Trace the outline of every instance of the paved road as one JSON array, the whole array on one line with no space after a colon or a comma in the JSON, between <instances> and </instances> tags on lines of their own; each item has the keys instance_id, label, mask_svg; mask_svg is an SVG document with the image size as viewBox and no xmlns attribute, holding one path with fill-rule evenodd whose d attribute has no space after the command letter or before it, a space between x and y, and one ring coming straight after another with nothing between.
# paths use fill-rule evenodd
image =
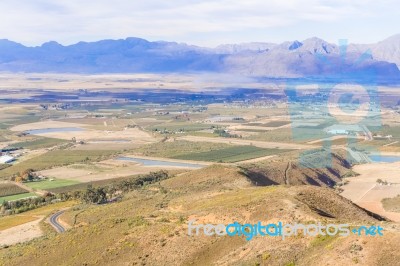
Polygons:
<instances>
[{"instance_id":1,"label":"paved road","mask_svg":"<svg viewBox=\"0 0 400 266\"><path fill-rule=\"evenodd\" d=\"M58 223L58 219L60 215L61 216L64 212L65 211L60 211L54 214L50 217L50 223L57 231L58 232L60 233L65 232L65 228L62 225Z\"/></svg>"}]
</instances>

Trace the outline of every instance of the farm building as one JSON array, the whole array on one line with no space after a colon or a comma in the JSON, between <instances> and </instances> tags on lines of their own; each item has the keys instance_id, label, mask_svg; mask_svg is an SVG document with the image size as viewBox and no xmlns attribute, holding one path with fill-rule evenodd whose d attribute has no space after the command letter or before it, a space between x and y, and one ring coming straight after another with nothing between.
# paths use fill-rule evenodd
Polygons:
<instances>
[{"instance_id":1,"label":"farm building","mask_svg":"<svg viewBox=\"0 0 400 266\"><path fill-rule=\"evenodd\" d=\"M13 162L15 159L14 157L7 155L3 155L5 156L1 156L0 159L0 164L5 164Z\"/></svg>"}]
</instances>

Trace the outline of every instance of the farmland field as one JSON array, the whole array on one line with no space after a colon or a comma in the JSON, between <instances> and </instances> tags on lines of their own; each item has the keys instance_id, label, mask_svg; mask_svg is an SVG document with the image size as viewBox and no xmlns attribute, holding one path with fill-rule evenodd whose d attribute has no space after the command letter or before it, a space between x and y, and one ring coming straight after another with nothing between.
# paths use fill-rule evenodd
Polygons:
<instances>
[{"instance_id":1,"label":"farmland field","mask_svg":"<svg viewBox=\"0 0 400 266\"><path fill-rule=\"evenodd\" d=\"M305 142L313 140L325 138L331 136L321 131L310 128L307 128L297 128L293 129L289 128L280 128L255 135L248 137L247 139L263 141L278 142Z\"/></svg>"},{"instance_id":2,"label":"farmland field","mask_svg":"<svg viewBox=\"0 0 400 266\"><path fill-rule=\"evenodd\" d=\"M262 133L266 132L266 130L258 129L257 129L241 128L239 129L235 129L236 131L249 132Z\"/></svg>"},{"instance_id":3,"label":"farmland field","mask_svg":"<svg viewBox=\"0 0 400 266\"><path fill-rule=\"evenodd\" d=\"M8 183L0 183L0 197L3 197L10 196L29 192L24 189L14 184Z\"/></svg>"},{"instance_id":4,"label":"farmland field","mask_svg":"<svg viewBox=\"0 0 400 266\"><path fill-rule=\"evenodd\" d=\"M264 125L267 127L280 127L288 124L292 122L289 121L271 121L267 123Z\"/></svg>"},{"instance_id":5,"label":"farmland field","mask_svg":"<svg viewBox=\"0 0 400 266\"><path fill-rule=\"evenodd\" d=\"M231 163L236 162L253 159L257 158L276 154L284 152L290 150L276 149L268 149L260 148L252 146L234 146L226 148L217 150L197 153L190 153L172 157L178 159L182 159L198 161L205 161L218 162Z\"/></svg>"},{"instance_id":6,"label":"farmland field","mask_svg":"<svg viewBox=\"0 0 400 266\"><path fill-rule=\"evenodd\" d=\"M49 192L58 194L59 193L63 193L72 191L85 190L88 186L97 187L103 186L124 180L128 179L132 179L133 176L128 176L124 177L121 177L117 178L100 180L89 182L82 182L66 186L50 188L48 190Z\"/></svg>"},{"instance_id":7,"label":"farmland field","mask_svg":"<svg viewBox=\"0 0 400 266\"><path fill-rule=\"evenodd\" d=\"M67 142L64 140L52 138L40 138L35 140L29 141L20 142L12 144L11 147L14 147L19 148L19 147L23 148L34 149L47 148L55 146Z\"/></svg>"},{"instance_id":8,"label":"farmland field","mask_svg":"<svg viewBox=\"0 0 400 266\"><path fill-rule=\"evenodd\" d=\"M12 201L25 198L37 196L36 195L35 193L21 193L23 194L19 194L10 196L0 197L0 203L3 203L5 201Z\"/></svg>"},{"instance_id":9,"label":"farmland field","mask_svg":"<svg viewBox=\"0 0 400 266\"><path fill-rule=\"evenodd\" d=\"M171 132L175 132L180 131L186 132L197 131L207 129L211 129L211 125L205 124L199 124L184 122L180 122L182 123L168 123L156 125L149 128L149 130L155 130L160 131L167 130Z\"/></svg>"},{"instance_id":10,"label":"farmland field","mask_svg":"<svg viewBox=\"0 0 400 266\"><path fill-rule=\"evenodd\" d=\"M142 155L149 156L162 157L173 158L181 155L186 156L186 154L202 152L206 152L210 151L217 150L229 147L229 145L221 143L197 142L193 142L181 140L170 142L161 142L140 147L141 148L134 150Z\"/></svg>"},{"instance_id":11,"label":"farmland field","mask_svg":"<svg viewBox=\"0 0 400 266\"><path fill-rule=\"evenodd\" d=\"M280 127L286 125L290 123L289 121L272 121L265 123L261 123L253 122L245 124L246 126L250 126L267 127Z\"/></svg>"},{"instance_id":12,"label":"farmland field","mask_svg":"<svg viewBox=\"0 0 400 266\"><path fill-rule=\"evenodd\" d=\"M393 136L392 139L396 139L396 140L400 139L400 126L389 126L385 125L381 130L381 134L384 135L391 135Z\"/></svg>"},{"instance_id":13,"label":"farmland field","mask_svg":"<svg viewBox=\"0 0 400 266\"><path fill-rule=\"evenodd\" d=\"M77 184L81 183L80 182L72 180L58 179L56 179L52 181L48 180L32 182L29 182L23 183L27 186L33 189L37 189L44 190L61 187L69 186Z\"/></svg>"},{"instance_id":14,"label":"farmland field","mask_svg":"<svg viewBox=\"0 0 400 266\"><path fill-rule=\"evenodd\" d=\"M7 168L0 171L0 178L4 178L12 176L22 172L28 169L32 169L36 171L46 169L57 166L61 166L79 162L87 162L98 161L106 159L115 154L116 154L116 151L89 150L57 150L55 151L51 151L44 154L31 159L26 160Z\"/></svg>"}]
</instances>

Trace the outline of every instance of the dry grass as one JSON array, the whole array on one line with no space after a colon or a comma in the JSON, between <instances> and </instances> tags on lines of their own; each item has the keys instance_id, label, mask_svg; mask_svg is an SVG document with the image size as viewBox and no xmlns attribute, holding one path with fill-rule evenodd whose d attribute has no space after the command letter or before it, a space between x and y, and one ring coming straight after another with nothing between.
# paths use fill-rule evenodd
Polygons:
<instances>
[{"instance_id":1,"label":"dry grass","mask_svg":"<svg viewBox=\"0 0 400 266\"><path fill-rule=\"evenodd\" d=\"M10 228L26 223L39 219L38 217L31 215L23 214L25 215L21 215L9 216L0 218L0 231L3 230Z\"/></svg>"},{"instance_id":2,"label":"dry grass","mask_svg":"<svg viewBox=\"0 0 400 266\"><path fill-rule=\"evenodd\" d=\"M393 198L386 198L382 200L383 207L386 211L395 212L400 212L400 195L397 196Z\"/></svg>"}]
</instances>

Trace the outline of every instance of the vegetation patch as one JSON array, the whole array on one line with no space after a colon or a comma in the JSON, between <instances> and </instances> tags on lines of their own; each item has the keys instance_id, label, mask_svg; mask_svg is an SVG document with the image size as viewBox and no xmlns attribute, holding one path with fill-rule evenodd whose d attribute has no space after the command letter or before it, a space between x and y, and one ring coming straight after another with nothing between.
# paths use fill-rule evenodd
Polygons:
<instances>
[{"instance_id":1,"label":"vegetation patch","mask_svg":"<svg viewBox=\"0 0 400 266\"><path fill-rule=\"evenodd\" d=\"M99 187L107 186L108 185L113 184L134 178L133 176L126 176L128 177L123 177L108 179L94 181L82 183L79 183L71 185L59 187L56 187L47 189L47 191L52 193L55 194L66 193L72 191L84 190L89 186L94 188Z\"/></svg>"},{"instance_id":2,"label":"vegetation patch","mask_svg":"<svg viewBox=\"0 0 400 266\"><path fill-rule=\"evenodd\" d=\"M55 211L64 208L73 206L77 204L77 202L73 201L69 201L67 202L59 202L51 204L32 210L25 212L22 216L21 214L17 215L13 215L2 217L0 217L0 230L4 230L16 226L30 222L35 220L40 219L40 217L46 216Z\"/></svg>"},{"instance_id":3,"label":"vegetation patch","mask_svg":"<svg viewBox=\"0 0 400 266\"><path fill-rule=\"evenodd\" d=\"M311 247L322 246L320 245L325 246L333 241L333 240L337 238L335 236L325 235L317 235L311 242Z\"/></svg>"},{"instance_id":4,"label":"vegetation patch","mask_svg":"<svg viewBox=\"0 0 400 266\"><path fill-rule=\"evenodd\" d=\"M280 127L288 124L292 122L289 121L272 121L265 123L261 123L253 122L245 124L245 125L250 126L267 127Z\"/></svg>"},{"instance_id":5,"label":"vegetation patch","mask_svg":"<svg viewBox=\"0 0 400 266\"><path fill-rule=\"evenodd\" d=\"M197 123L184 122L180 122L182 123L169 123L153 126L149 128L151 130L156 132L165 133L175 133L179 132L181 133L197 131L208 129L212 129L212 125L204 124L200 123L196 124Z\"/></svg>"},{"instance_id":6,"label":"vegetation patch","mask_svg":"<svg viewBox=\"0 0 400 266\"><path fill-rule=\"evenodd\" d=\"M30 169L37 171L47 169L58 166L63 166L75 163L87 163L95 161L99 161L107 159L113 155L117 155L117 151L91 150L55 150L25 161L20 162L0 171L0 178L13 177L17 176L26 171Z\"/></svg>"},{"instance_id":7,"label":"vegetation patch","mask_svg":"<svg viewBox=\"0 0 400 266\"><path fill-rule=\"evenodd\" d=\"M74 180L58 179L51 179L49 180L35 181L23 183L27 186L33 189L43 190L47 190L49 189L62 187L69 186L81 183L79 182Z\"/></svg>"},{"instance_id":8,"label":"vegetation patch","mask_svg":"<svg viewBox=\"0 0 400 266\"><path fill-rule=\"evenodd\" d=\"M384 125L380 132L383 136L390 135L392 135L392 139L396 140L400 139L400 126L394 126Z\"/></svg>"},{"instance_id":9,"label":"vegetation patch","mask_svg":"<svg viewBox=\"0 0 400 266\"><path fill-rule=\"evenodd\" d=\"M386 198L382 200L383 207L386 211L395 212L400 212L400 195L397 196L393 198Z\"/></svg>"},{"instance_id":10,"label":"vegetation patch","mask_svg":"<svg viewBox=\"0 0 400 266\"><path fill-rule=\"evenodd\" d=\"M47 148L55 146L61 144L68 142L65 140L53 138L40 138L31 141L27 141L15 143L10 146L10 147L15 148L25 148L33 150L36 149Z\"/></svg>"},{"instance_id":11,"label":"vegetation patch","mask_svg":"<svg viewBox=\"0 0 400 266\"><path fill-rule=\"evenodd\" d=\"M0 183L0 197L3 197L15 195L25 193L29 192L28 191L14 184L10 183Z\"/></svg>"},{"instance_id":12,"label":"vegetation patch","mask_svg":"<svg viewBox=\"0 0 400 266\"><path fill-rule=\"evenodd\" d=\"M143 146L135 150L137 152L141 154L141 155L159 157L173 158L176 156L185 156L188 154L192 153L207 152L221 149L225 148L230 147L230 145L221 143L197 142L184 141L178 140L180 141L166 142L161 142L153 144Z\"/></svg>"},{"instance_id":13,"label":"vegetation patch","mask_svg":"<svg viewBox=\"0 0 400 266\"><path fill-rule=\"evenodd\" d=\"M196 153L190 153L172 157L178 159L182 159L200 161L220 162L225 163L230 163L242 161L262 157L272 155L288 151L290 150L278 149L265 149L257 147L251 146L233 146L227 148L216 150L204 152Z\"/></svg>"},{"instance_id":14,"label":"vegetation patch","mask_svg":"<svg viewBox=\"0 0 400 266\"><path fill-rule=\"evenodd\" d=\"M15 201L23 199L32 197L36 197L36 194L34 193L21 193L23 194L19 194L10 196L0 197L0 203L2 203L6 201Z\"/></svg>"},{"instance_id":15,"label":"vegetation patch","mask_svg":"<svg viewBox=\"0 0 400 266\"><path fill-rule=\"evenodd\" d=\"M279 127L292 123L289 121L271 121L267 123L264 125L267 127Z\"/></svg>"},{"instance_id":16,"label":"vegetation patch","mask_svg":"<svg viewBox=\"0 0 400 266\"><path fill-rule=\"evenodd\" d=\"M292 131L290 128L280 128L278 129L272 130L261 133L247 137L247 139L254 140L264 141L268 141L275 142L273 141L280 142L293 142Z\"/></svg>"}]
</instances>

